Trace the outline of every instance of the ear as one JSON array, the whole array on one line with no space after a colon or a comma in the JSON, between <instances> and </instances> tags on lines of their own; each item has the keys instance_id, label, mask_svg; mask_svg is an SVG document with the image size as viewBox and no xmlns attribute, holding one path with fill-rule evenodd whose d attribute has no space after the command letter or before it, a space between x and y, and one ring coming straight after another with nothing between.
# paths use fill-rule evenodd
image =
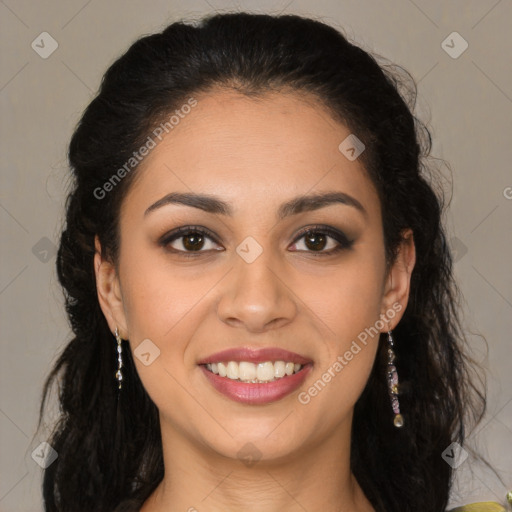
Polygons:
<instances>
[{"instance_id":1,"label":"ear","mask_svg":"<svg viewBox=\"0 0 512 512\"><path fill-rule=\"evenodd\" d=\"M382 332L394 329L402 317L407 305L409 297L411 275L416 261L416 253L412 229L405 229L402 234L402 239L394 263L388 271L384 287L381 310L381 317L386 324ZM391 317L390 311L394 313Z\"/></svg>"},{"instance_id":2,"label":"ear","mask_svg":"<svg viewBox=\"0 0 512 512\"><path fill-rule=\"evenodd\" d=\"M119 333L122 339L128 339L128 333L119 279L116 273L115 266L110 262L102 258L101 247L97 234L95 237L95 245L94 266L96 281L96 285L99 303L111 331L113 334L117 326Z\"/></svg>"}]
</instances>

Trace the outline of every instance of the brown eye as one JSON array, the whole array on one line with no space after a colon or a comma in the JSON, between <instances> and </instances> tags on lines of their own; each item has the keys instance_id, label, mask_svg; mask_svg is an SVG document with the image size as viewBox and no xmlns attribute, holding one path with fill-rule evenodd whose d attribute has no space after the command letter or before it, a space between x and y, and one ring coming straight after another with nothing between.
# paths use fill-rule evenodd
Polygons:
<instances>
[{"instance_id":1,"label":"brown eye","mask_svg":"<svg viewBox=\"0 0 512 512\"><path fill-rule=\"evenodd\" d=\"M188 255L187 253L199 253L206 252L210 250L220 250L213 247L217 244L214 237L207 231L203 228L189 227L180 228L166 235L159 241L159 245L167 249L172 252L181 253ZM209 248L208 243L213 244Z\"/></svg>"},{"instance_id":2,"label":"brown eye","mask_svg":"<svg viewBox=\"0 0 512 512\"><path fill-rule=\"evenodd\" d=\"M306 246L310 249L315 251L320 250L320 251L324 249L326 245L326 241L328 237L326 237L323 233L315 232L308 232L304 237Z\"/></svg>"},{"instance_id":3,"label":"brown eye","mask_svg":"<svg viewBox=\"0 0 512 512\"><path fill-rule=\"evenodd\" d=\"M316 226L315 227L304 230L299 237L296 238L294 245L298 245L299 240L304 239L304 245L306 249L295 249L300 252L312 253L316 256L328 256L338 252L344 249L350 249L355 241L349 240L343 233L328 227ZM329 248L325 250L329 245L329 240L332 240Z\"/></svg>"},{"instance_id":4,"label":"brown eye","mask_svg":"<svg viewBox=\"0 0 512 512\"><path fill-rule=\"evenodd\" d=\"M204 239L203 235L197 232L191 232L191 233L183 236L182 239L183 239L182 243L184 247L188 250L195 251L199 250L203 247L204 243Z\"/></svg>"}]
</instances>

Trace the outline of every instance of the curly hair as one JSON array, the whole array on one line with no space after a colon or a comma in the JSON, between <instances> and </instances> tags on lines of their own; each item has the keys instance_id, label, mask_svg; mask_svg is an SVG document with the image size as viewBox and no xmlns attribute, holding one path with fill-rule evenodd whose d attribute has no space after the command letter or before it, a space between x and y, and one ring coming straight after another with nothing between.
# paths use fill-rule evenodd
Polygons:
<instances>
[{"instance_id":1,"label":"curly hair","mask_svg":"<svg viewBox=\"0 0 512 512\"><path fill-rule=\"evenodd\" d=\"M395 330L395 349L401 384L400 403L406 423L402 429L393 428L386 381L387 347L382 336L368 383L355 405L351 445L351 469L369 500L378 512L440 512L446 509L453 476L452 469L440 455L454 440L463 445L469 422L479 422L486 409L485 392L477 385L460 318L458 289L452 274L452 259L442 221L446 200L435 168L428 165L432 142L429 128L413 114L418 88L408 72L353 44L338 30L318 20L297 16L240 13L212 14L196 23L174 22L161 32L140 38L106 70L98 94L86 108L69 144L69 161L73 179L56 262L58 278L64 290L66 309L74 336L64 348L43 386L39 426L53 381L59 382L60 415L48 441L59 456L44 472L43 495L46 512L112 512L127 498L143 503L163 478L164 470L158 411L139 379L129 347L125 350L123 391L118 401L114 374L117 362L115 341L99 305L93 266L95 235L101 240L102 256L117 265L119 254L119 217L121 204L138 171L136 167L100 200L95 193L137 150L160 121L192 95L223 88L253 97L272 91L307 93L328 109L334 119L345 124L367 146L360 158L380 197L387 264L393 263L405 228L413 229L417 263L412 273L409 302L402 319Z\"/></svg>"}]
</instances>

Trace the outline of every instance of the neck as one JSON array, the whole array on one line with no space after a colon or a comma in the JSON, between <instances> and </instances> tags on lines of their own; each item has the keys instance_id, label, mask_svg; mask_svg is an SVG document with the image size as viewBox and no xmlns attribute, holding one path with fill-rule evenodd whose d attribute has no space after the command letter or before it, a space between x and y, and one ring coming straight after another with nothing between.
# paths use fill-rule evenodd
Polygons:
<instances>
[{"instance_id":1,"label":"neck","mask_svg":"<svg viewBox=\"0 0 512 512\"><path fill-rule=\"evenodd\" d=\"M142 507L141 512L155 512L175 510L191 512L219 512L247 510L254 512L309 512L319 511L326 512L345 510L353 512L375 512L350 470L350 425L328 438L323 438L321 444L305 444L299 451L279 458L266 457L247 443L246 450L249 456L253 454L253 460L223 456L209 448L195 444L190 438L181 436L161 420L162 439L164 450L165 475L162 481Z\"/></svg>"}]
</instances>

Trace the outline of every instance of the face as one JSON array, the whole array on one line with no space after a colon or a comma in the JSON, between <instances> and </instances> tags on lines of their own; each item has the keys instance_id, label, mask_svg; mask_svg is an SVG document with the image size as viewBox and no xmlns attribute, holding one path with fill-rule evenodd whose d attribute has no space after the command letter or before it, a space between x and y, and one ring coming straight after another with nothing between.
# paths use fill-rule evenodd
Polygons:
<instances>
[{"instance_id":1,"label":"face","mask_svg":"<svg viewBox=\"0 0 512 512\"><path fill-rule=\"evenodd\" d=\"M337 147L352 133L312 100L295 94L269 94L255 101L232 92L220 91L197 97L197 106L146 156L123 203L120 220L121 243L118 273L96 253L95 264L100 304L113 332L118 325L122 337L129 340L141 381L159 410L162 429L204 451L235 458L247 442L256 446L262 459L276 459L315 447L341 429L349 429L353 407L364 388L374 361L379 337L373 333L391 330L398 322L407 300L410 274L414 263L413 244L405 244L391 270L386 268L379 198L359 159L349 160ZM296 375L286 375L268 384L238 382L228 376L214 375L199 363L226 349L258 349L275 348L292 352L286 355L271 352L262 355L261 360L291 362L296 356L304 360ZM225 362L252 361L247 353L219 356ZM169 194L207 195L210 201L190 198L176 203ZM330 193L335 202L303 201L310 196ZM263 365L259 377L266 371L282 373L283 364ZM250 376L254 367L243 363L243 375Z\"/></svg>"}]
</instances>

